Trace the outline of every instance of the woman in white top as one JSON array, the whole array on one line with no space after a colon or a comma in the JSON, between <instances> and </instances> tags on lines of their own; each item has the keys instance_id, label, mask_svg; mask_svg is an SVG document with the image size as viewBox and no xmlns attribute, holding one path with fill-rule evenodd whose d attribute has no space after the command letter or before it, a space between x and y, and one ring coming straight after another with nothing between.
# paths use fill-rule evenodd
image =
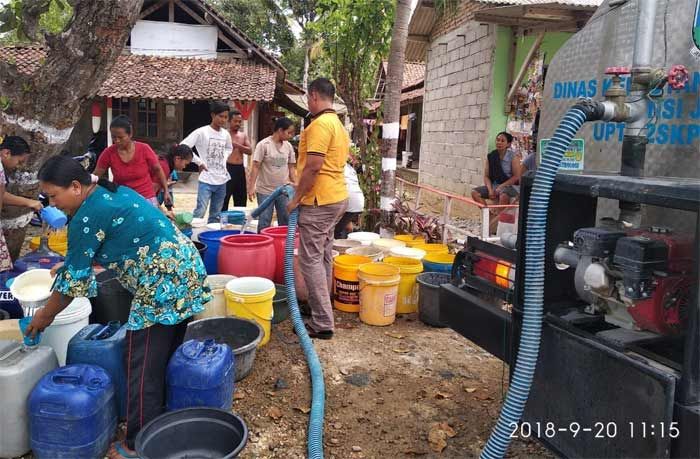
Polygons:
<instances>
[{"instance_id":1,"label":"woman in white top","mask_svg":"<svg viewBox=\"0 0 700 459\"><path fill-rule=\"evenodd\" d=\"M294 149L288 141L295 133L295 126L289 118L283 117L276 120L273 134L258 143L253 154L253 164L247 187L249 198L257 197L258 206L279 187L288 183L296 183L295 169L296 159ZM287 196L279 195L273 205L268 206L259 216L258 227L259 232L272 225L273 206L276 210L278 225L283 226L288 225L288 214L286 209L288 202Z\"/></svg>"},{"instance_id":2,"label":"woman in white top","mask_svg":"<svg viewBox=\"0 0 700 459\"><path fill-rule=\"evenodd\" d=\"M342 239L347 238L347 234L354 231L354 224L359 224L359 218L364 210L365 202L364 196L359 184L359 181L356 170L346 162L344 172L348 193L348 205L344 215L335 227L334 235L335 239Z\"/></svg>"}]
</instances>

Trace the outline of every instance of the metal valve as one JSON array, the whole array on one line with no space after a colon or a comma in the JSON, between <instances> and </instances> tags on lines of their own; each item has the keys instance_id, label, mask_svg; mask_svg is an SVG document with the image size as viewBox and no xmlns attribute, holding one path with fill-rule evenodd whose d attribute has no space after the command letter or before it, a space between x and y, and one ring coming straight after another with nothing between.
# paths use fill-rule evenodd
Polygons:
<instances>
[{"instance_id":1,"label":"metal valve","mask_svg":"<svg viewBox=\"0 0 700 459\"><path fill-rule=\"evenodd\" d=\"M627 75L631 73L630 68L628 67L618 66L614 66L612 67L607 67L605 71L606 76L607 75L614 75L619 77L621 75Z\"/></svg>"},{"instance_id":2,"label":"metal valve","mask_svg":"<svg viewBox=\"0 0 700 459\"><path fill-rule=\"evenodd\" d=\"M689 73L687 69L684 65L673 65L668 72L667 78L668 84L671 88L678 90L684 88L689 80Z\"/></svg>"}]
</instances>

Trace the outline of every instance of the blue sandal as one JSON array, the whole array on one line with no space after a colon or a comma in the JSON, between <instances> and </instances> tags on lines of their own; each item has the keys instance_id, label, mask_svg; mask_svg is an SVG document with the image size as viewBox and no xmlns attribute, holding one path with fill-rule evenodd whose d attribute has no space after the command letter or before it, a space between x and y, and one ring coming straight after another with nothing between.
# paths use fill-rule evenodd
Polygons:
<instances>
[{"instance_id":1,"label":"blue sandal","mask_svg":"<svg viewBox=\"0 0 700 459\"><path fill-rule=\"evenodd\" d=\"M138 455L134 453L135 454L132 454L126 451L123 446L121 441L118 441L113 444L115 449L120 456L125 459L140 459Z\"/></svg>"}]
</instances>

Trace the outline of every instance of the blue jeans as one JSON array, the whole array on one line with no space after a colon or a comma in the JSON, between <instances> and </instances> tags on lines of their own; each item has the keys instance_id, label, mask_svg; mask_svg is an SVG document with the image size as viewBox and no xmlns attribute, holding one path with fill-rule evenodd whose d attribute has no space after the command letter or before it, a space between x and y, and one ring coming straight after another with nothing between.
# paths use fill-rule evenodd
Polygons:
<instances>
[{"instance_id":1,"label":"blue jeans","mask_svg":"<svg viewBox=\"0 0 700 459\"><path fill-rule=\"evenodd\" d=\"M214 223L219 222L219 218L226 193L226 184L216 185L211 185L199 181L196 207L193 213L193 218L202 218L205 214L207 205L209 205L209 212L208 223Z\"/></svg>"},{"instance_id":2,"label":"blue jeans","mask_svg":"<svg viewBox=\"0 0 700 459\"><path fill-rule=\"evenodd\" d=\"M273 208L276 209L278 225L285 226L288 224L288 214L286 208L288 202L288 198L285 194L281 194L275 199L274 203L269 206L259 215L258 224L258 233L264 229L271 226L273 212ZM267 194L256 193L257 196L258 206L270 195Z\"/></svg>"}]
</instances>

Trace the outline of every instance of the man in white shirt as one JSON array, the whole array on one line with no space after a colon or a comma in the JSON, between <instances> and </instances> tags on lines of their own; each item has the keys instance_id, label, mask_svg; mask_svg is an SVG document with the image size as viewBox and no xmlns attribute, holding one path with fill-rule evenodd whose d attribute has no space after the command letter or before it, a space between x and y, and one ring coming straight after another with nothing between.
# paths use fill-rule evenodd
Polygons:
<instances>
[{"instance_id":1,"label":"man in white shirt","mask_svg":"<svg viewBox=\"0 0 700 459\"><path fill-rule=\"evenodd\" d=\"M209 212L208 223L218 222L226 194L226 184L230 178L226 165L227 160L233 149L231 137L227 129L230 109L228 105L219 101L215 101L210 104L211 123L195 130L180 143L196 149L197 155L193 155L193 162L200 167L199 183L196 208L193 213L194 218L202 218L205 214L207 205L209 205Z\"/></svg>"},{"instance_id":2,"label":"man in white shirt","mask_svg":"<svg viewBox=\"0 0 700 459\"><path fill-rule=\"evenodd\" d=\"M350 164L345 163L344 175L349 196L347 208L342 218L335 226L334 235L334 239L345 239L349 233L354 231L354 224L358 224L361 215L364 210L365 202L364 195L360 186L356 170Z\"/></svg>"}]
</instances>

